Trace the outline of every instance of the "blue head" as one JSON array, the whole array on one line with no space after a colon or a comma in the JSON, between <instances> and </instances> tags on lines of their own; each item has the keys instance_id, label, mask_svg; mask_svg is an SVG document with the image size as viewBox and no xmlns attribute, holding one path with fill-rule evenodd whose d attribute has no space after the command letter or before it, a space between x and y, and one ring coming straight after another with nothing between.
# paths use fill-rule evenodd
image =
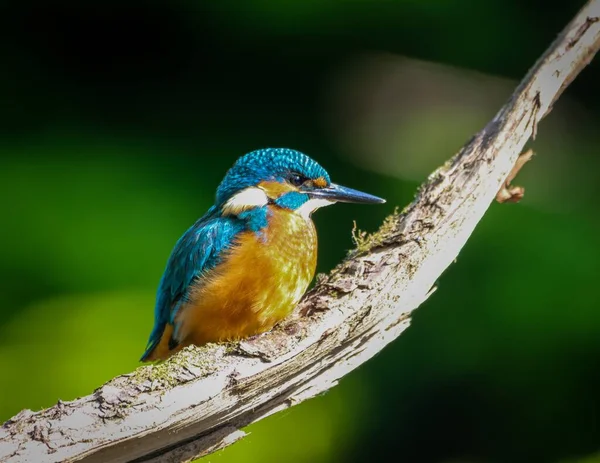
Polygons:
<instances>
[{"instance_id":1,"label":"blue head","mask_svg":"<svg viewBox=\"0 0 600 463\"><path fill-rule=\"evenodd\" d=\"M367 203L384 203L383 199L332 183L326 170L315 161L299 151L281 148L271 148L251 152L239 158L229 171L217 189L216 204L224 213L237 214L270 204L293 210L307 217L317 208L337 202Z\"/></svg>"}]
</instances>

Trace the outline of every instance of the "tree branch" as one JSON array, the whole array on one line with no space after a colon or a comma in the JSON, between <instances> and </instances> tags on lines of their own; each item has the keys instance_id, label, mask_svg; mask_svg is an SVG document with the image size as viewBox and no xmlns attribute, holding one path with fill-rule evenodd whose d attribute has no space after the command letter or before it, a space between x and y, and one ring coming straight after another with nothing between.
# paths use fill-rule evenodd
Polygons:
<instances>
[{"instance_id":1,"label":"tree branch","mask_svg":"<svg viewBox=\"0 0 600 463\"><path fill-rule=\"evenodd\" d=\"M307 294L292 317L272 331L249 342L188 348L163 364L140 367L133 373L115 378L90 395L71 402L62 402L41 412L22 411L0 428L0 462L80 461L91 462L162 461L181 462L214 452L245 436L240 428L316 395L336 385L339 379L384 348L408 327L410 314L429 296L437 278L452 263L507 178L528 139L536 135L538 123L577 74L589 63L600 46L600 0L592 0L585 6L529 72L505 106L461 151L428 178L415 199L402 213L390 216L375 235L359 238L358 248L326 277L319 278L316 287Z\"/></svg>"}]
</instances>

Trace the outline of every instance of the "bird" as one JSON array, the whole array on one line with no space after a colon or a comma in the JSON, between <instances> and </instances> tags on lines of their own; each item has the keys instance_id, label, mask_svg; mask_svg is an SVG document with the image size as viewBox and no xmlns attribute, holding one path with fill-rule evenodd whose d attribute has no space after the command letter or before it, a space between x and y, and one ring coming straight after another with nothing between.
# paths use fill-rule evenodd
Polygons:
<instances>
[{"instance_id":1,"label":"bird","mask_svg":"<svg viewBox=\"0 0 600 463\"><path fill-rule=\"evenodd\" d=\"M216 191L214 205L181 236L173 248L157 290L153 327L145 351L140 360L144 362L164 360L188 345L202 345L213 342L242 340L267 331L288 316L303 296L314 276L317 260L317 234L311 215L315 210L338 202L370 204L385 203L384 199L333 183L327 171L314 160L302 152L286 148L267 148L249 152L238 159L228 171Z\"/></svg>"}]
</instances>

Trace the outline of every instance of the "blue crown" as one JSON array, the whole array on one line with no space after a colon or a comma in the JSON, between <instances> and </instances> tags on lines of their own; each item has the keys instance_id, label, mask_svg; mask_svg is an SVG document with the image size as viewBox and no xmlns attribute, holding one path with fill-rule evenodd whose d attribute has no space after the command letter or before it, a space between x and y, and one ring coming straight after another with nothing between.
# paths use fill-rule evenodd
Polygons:
<instances>
[{"instance_id":1,"label":"blue crown","mask_svg":"<svg viewBox=\"0 0 600 463\"><path fill-rule=\"evenodd\" d=\"M322 177L329 183L330 177L326 170L315 161L306 155L298 151L285 148L269 148L250 152L237 160L227 173L217 189L216 196L216 204L222 204L234 194L242 189L256 185L262 181L282 181L291 173L296 173L311 179Z\"/></svg>"}]
</instances>

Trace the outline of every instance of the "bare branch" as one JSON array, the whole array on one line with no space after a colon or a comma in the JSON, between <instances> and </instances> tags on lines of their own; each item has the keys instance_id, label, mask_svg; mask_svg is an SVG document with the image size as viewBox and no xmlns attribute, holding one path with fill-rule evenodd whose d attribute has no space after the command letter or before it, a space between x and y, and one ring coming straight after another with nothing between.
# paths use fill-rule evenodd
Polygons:
<instances>
[{"instance_id":1,"label":"bare branch","mask_svg":"<svg viewBox=\"0 0 600 463\"><path fill-rule=\"evenodd\" d=\"M530 136L535 136L539 121L548 113L557 98L600 48L600 0L592 0L585 6L529 72L503 109L455 156L429 177L410 206L403 213L390 216L375 235L359 238L358 248L307 294L293 316L271 332L256 339L236 344L188 348L164 364L142 367L128 375L115 378L90 395L71 402L59 402L56 406L39 412L24 411L5 423L0 431L0 462L82 461L89 462L164 461L185 462L231 444L245 435L239 428L312 397L336 385L339 379L384 348L408 327L410 314L429 296L437 278L452 263L496 195L505 182Z\"/></svg>"},{"instance_id":2,"label":"bare branch","mask_svg":"<svg viewBox=\"0 0 600 463\"><path fill-rule=\"evenodd\" d=\"M518 157L514 165L501 188L496 195L496 200L501 203L508 202L518 202L523 198L525 190L520 186L515 186L511 184L512 181L525 164L533 158L534 154L533 149L529 149Z\"/></svg>"}]
</instances>

